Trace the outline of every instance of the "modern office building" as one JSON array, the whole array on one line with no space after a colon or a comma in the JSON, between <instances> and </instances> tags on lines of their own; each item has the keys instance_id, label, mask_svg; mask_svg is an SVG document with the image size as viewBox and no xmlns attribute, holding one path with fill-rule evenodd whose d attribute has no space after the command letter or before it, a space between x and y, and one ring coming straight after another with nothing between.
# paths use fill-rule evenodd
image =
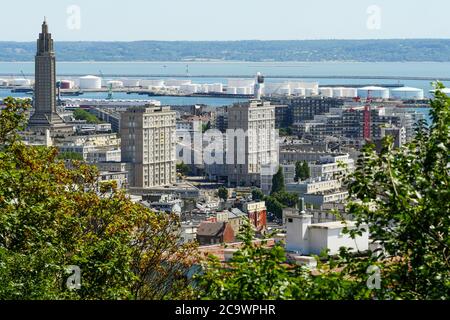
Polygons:
<instances>
[{"instance_id":1,"label":"modern office building","mask_svg":"<svg viewBox=\"0 0 450 320\"><path fill-rule=\"evenodd\" d=\"M131 107L121 115L121 123L122 161L129 164L129 185L133 188L147 188L173 185L176 181L176 112L171 111L170 107L149 106L147 107Z\"/></svg>"},{"instance_id":2,"label":"modern office building","mask_svg":"<svg viewBox=\"0 0 450 320\"><path fill-rule=\"evenodd\" d=\"M34 102L34 113L30 118L28 126L32 131L43 132L47 129L59 131L73 131L72 127L64 124L63 120L56 111L56 60L53 40L51 35L48 31L48 26L45 20L42 25L42 30L37 41L37 52L35 58L35 77Z\"/></svg>"},{"instance_id":3,"label":"modern office building","mask_svg":"<svg viewBox=\"0 0 450 320\"><path fill-rule=\"evenodd\" d=\"M263 102L260 100L250 100L249 102L237 104L228 109L228 121L226 157L227 162L228 182L230 186L260 186L261 166L269 164L275 167L278 167L278 158L277 133L275 127L275 107L269 102Z\"/></svg>"}]
</instances>

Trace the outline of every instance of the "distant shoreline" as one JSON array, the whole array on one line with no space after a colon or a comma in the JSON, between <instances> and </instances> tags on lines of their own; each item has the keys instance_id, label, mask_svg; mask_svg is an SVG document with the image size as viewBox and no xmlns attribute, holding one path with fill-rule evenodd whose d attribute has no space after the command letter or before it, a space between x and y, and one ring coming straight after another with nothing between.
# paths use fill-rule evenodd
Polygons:
<instances>
[{"instance_id":1,"label":"distant shoreline","mask_svg":"<svg viewBox=\"0 0 450 320\"><path fill-rule=\"evenodd\" d=\"M58 60L69 62L122 62L126 61L156 63L160 62L195 63L276 63L283 62L287 63L310 62L316 63L333 62L345 63L350 62L398 62L450 62L450 39L349 40L324 40L272 41L150 41L124 42L103 42L87 41L71 42L59 41L55 38L55 48ZM0 61L7 62L32 62L36 51L36 44L32 42L12 42L0 41Z\"/></svg>"},{"instance_id":2,"label":"distant shoreline","mask_svg":"<svg viewBox=\"0 0 450 320\"><path fill-rule=\"evenodd\" d=\"M112 61L104 60L89 60L85 61L71 60L64 60L58 61L57 59L57 63L75 63L79 64L98 63L118 64L122 63L139 64L137 63L152 64L170 63L177 64L201 64L205 63L214 64L278 64L299 64L303 63L308 64L333 63L347 63L351 64L360 63L390 63L394 64L401 63L433 63L437 64L446 63L450 63L450 61L435 61L431 60L415 61L403 60L405 61L382 61L336 60L312 61L256 61L234 60L206 60L202 61L190 60L183 61L177 60L169 61L171 60L164 61L142 60L110 60ZM34 60L15 61L7 60L0 60L0 63L34 63Z\"/></svg>"}]
</instances>

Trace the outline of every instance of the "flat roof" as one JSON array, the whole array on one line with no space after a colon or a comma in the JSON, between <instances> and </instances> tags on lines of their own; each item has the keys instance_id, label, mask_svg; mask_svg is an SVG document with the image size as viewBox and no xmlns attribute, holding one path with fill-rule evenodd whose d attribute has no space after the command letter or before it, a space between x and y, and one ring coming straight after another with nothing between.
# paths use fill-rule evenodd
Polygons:
<instances>
[{"instance_id":1,"label":"flat roof","mask_svg":"<svg viewBox=\"0 0 450 320\"><path fill-rule=\"evenodd\" d=\"M308 226L309 228L326 229L340 229L346 227L355 227L356 225L356 223L351 221L347 221L344 223L341 221L332 221L334 222L330 222L318 223L312 224Z\"/></svg>"}]
</instances>

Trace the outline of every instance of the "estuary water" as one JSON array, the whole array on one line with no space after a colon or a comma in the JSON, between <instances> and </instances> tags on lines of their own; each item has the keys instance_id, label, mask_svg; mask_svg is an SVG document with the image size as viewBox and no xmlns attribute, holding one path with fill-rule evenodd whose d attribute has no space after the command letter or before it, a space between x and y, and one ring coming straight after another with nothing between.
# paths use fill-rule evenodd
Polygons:
<instances>
[{"instance_id":1,"label":"estuary water","mask_svg":"<svg viewBox=\"0 0 450 320\"><path fill-rule=\"evenodd\" d=\"M176 78L189 78L195 83L214 83L221 82L226 84L229 77L238 77L251 78L258 72L264 73L267 82L280 82L295 79L285 77L293 77L297 80L312 81L318 81L320 86L335 85L404 85L423 89L426 96L431 97L430 92L433 88L430 80L450 79L450 62L444 62L291 62L201 62L184 61L180 62L57 62L57 72L58 78L74 78L85 75L104 75L108 79L137 77L142 79L151 78L161 79ZM163 103L172 105L193 104L227 105L241 100L230 98L154 97ZM34 73L34 62L0 62L0 78L22 78L22 71L30 79ZM121 99L147 99L147 96L133 95L128 95L124 93L115 93L114 98ZM106 93L85 93L82 98L106 98ZM22 94L12 94L7 90L0 90L0 98L10 95L25 96ZM423 79L383 79L383 77L418 78ZM444 81L444 85L450 86L450 81ZM355 79L350 77L360 77Z\"/></svg>"}]
</instances>

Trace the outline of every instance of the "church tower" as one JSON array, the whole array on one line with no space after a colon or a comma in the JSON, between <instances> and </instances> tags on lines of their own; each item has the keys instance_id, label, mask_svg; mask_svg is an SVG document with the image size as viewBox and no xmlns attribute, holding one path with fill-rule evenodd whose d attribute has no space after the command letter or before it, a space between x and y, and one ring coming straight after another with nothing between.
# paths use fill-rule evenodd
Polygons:
<instances>
[{"instance_id":1,"label":"church tower","mask_svg":"<svg viewBox=\"0 0 450 320\"><path fill-rule=\"evenodd\" d=\"M31 130L45 132L46 129L68 129L63 120L56 112L56 63L53 40L48 30L48 26L45 18L42 26L42 30L37 41L37 51L35 59L35 77L34 100L34 106L35 112L31 117L28 125Z\"/></svg>"}]
</instances>

